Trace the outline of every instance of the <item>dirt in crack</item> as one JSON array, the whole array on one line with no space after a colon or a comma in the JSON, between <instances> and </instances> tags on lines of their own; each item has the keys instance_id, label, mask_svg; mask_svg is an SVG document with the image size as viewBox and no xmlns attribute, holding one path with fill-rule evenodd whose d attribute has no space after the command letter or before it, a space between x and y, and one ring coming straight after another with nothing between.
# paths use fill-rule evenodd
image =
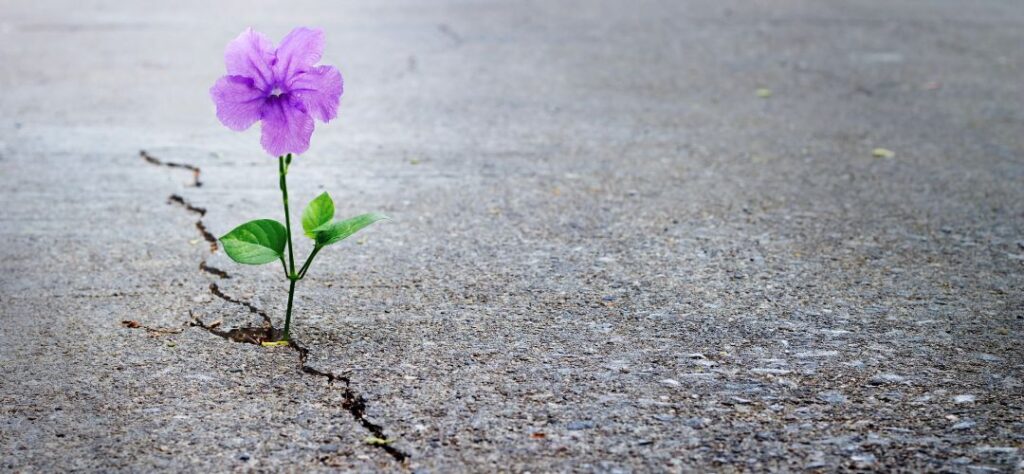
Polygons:
<instances>
[{"instance_id":1,"label":"dirt in crack","mask_svg":"<svg viewBox=\"0 0 1024 474\"><path fill-rule=\"evenodd\" d=\"M205 208L198 207L188 203L181 195L173 194L169 197L169 201L180 205L184 207L191 212L198 213L201 217L206 215L206 211L207 212Z\"/></svg>"},{"instance_id":2,"label":"dirt in crack","mask_svg":"<svg viewBox=\"0 0 1024 474\"><path fill-rule=\"evenodd\" d=\"M408 454L391 445L383 427L370 421L366 416L366 399L352 389L350 380L346 377L312 367L306 362L310 351L293 339L288 345L298 354L301 372L305 374L325 378L330 386L340 388L344 399L343 407L361 426L382 442L373 443L372 446L379 448L404 465L409 458ZM225 301L244 307L251 313L261 316L264 323L261 327L246 327L223 330L220 321L205 323L193 315L191 325L203 329L212 334L229 341L261 345L264 342L277 341L283 336L282 331L273 327L272 321L268 314L251 303L230 296L224 293L216 283L210 283L209 290L213 295ZM210 253L216 253L219 247L216 237L207 230L201 218L205 216L208 210L194 205L178 194L172 194L167 202L178 205L186 210L199 216L195 225L200 234L210 245ZM202 185L200 168L193 165L163 161L142 150L139 155L148 163L158 166L185 169L193 172L193 186L198 187ZM205 258L198 264L201 271L226 279L231 277L228 272L209 266Z\"/></svg>"},{"instance_id":3,"label":"dirt in crack","mask_svg":"<svg viewBox=\"0 0 1024 474\"><path fill-rule=\"evenodd\" d=\"M210 323L206 323L193 315L191 324L192 326L199 327L219 337L235 342L256 344L259 345L265 342L275 341L279 339L283 336L283 331L275 329L271 326L267 325L258 327L244 327L225 330L221 329L221 321L217 321Z\"/></svg>"},{"instance_id":4,"label":"dirt in crack","mask_svg":"<svg viewBox=\"0 0 1024 474\"><path fill-rule=\"evenodd\" d=\"M209 265L205 259L200 262L199 267L200 270L210 274L214 275L223 279L231 279L230 275L225 271Z\"/></svg>"}]
</instances>

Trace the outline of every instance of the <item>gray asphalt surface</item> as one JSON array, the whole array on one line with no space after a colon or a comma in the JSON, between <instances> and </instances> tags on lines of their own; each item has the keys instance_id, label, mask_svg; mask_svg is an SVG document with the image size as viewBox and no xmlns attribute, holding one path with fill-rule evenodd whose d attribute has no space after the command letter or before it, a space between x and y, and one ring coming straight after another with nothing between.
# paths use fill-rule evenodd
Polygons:
<instances>
[{"instance_id":1,"label":"gray asphalt surface","mask_svg":"<svg viewBox=\"0 0 1024 474\"><path fill-rule=\"evenodd\" d=\"M1024 2L727 0L611 2L232 2L7 2L0 6L0 236L0 471L189 471L642 472L898 470L1020 473L1024 464ZM240 267L209 247L196 223L218 236L252 217L281 218L275 161L259 149L258 132L232 133L218 124L206 91L223 70L222 46L249 24L278 40L295 25L320 26L329 35L325 59L346 75L340 119L319 129L289 175L294 213L323 189L333 193L340 216L380 210L394 217L321 254L297 293L296 338L302 350L232 342L191 323L195 319L224 331L263 323L243 302L282 323L287 288L278 266ZM201 168L198 188L191 171L143 160L139 150L158 160Z\"/></svg>"}]
</instances>

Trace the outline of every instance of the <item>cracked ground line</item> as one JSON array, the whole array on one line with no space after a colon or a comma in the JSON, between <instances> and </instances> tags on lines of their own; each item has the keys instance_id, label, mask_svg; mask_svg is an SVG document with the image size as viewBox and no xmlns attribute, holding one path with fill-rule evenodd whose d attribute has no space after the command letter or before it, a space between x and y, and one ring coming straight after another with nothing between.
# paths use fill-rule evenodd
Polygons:
<instances>
[{"instance_id":1,"label":"cracked ground line","mask_svg":"<svg viewBox=\"0 0 1024 474\"><path fill-rule=\"evenodd\" d=\"M350 378L315 368L307 363L309 349L292 338L289 345L299 356L300 371L305 374L325 378L330 386L334 387L336 382L342 382L343 407L358 423L380 441L370 445L381 449L403 465L407 465L409 455L391 445L383 427L366 418L366 399L352 388ZM211 294L225 301L244 307L252 313L261 316L264 322L264 328L238 328L230 330L219 330L220 321L206 324L190 312L192 325L226 340L258 344L275 336L272 321L267 313L249 302L234 298L222 292L216 283L211 283L209 287ZM202 219L207 213L206 209L194 205L178 194L172 194L168 199L168 204L175 204L190 212L198 215L195 226L200 234L210 245L210 254L217 253L219 246L216 237L208 231ZM189 164L163 161L151 155L144 150L140 150L139 155L146 162L156 166L185 169L193 173L193 187L202 187L200 167ZM228 272L208 265L205 257L199 264L200 271L225 279L232 278Z\"/></svg>"}]
</instances>

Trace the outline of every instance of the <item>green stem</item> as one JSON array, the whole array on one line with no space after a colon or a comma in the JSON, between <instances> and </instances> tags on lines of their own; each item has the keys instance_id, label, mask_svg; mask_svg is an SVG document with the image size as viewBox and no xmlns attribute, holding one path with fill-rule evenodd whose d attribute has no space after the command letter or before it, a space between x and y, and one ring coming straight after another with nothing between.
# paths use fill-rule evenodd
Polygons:
<instances>
[{"instance_id":1,"label":"green stem","mask_svg":"<svg viewBox=\"0 0 1024 474\"><path fill-rule=\"evenodd\" d=\"M293 301L294 290L296 285L297 279L290 279L289 291L287 303L287 309L286 318L283 337L282 340L285 341L290 341L290 324Z\"/></svg>"},{"instance_id":2,"label":"green stem","mask_svg":"<svg viewBox=\"0 0 1024 474\"><path fill-rule=\"evenodd\" d=\"M301 280L305 275L313 260L316 255L322 247L318 245L316 245L303 266L300 270L298 274L297 278Z\"/></svg>"},{"instance_id":3,"label":"green stem","mask_svg":"<svg viewBox=\"0 0 1024 474\"><path fill-rule=\"evenodd\" d=\"M292 236L290 228L290 218L286 177L288 169L288 165L291 161L291 154L279 157L279 167L280 187L282 195L285 217L285 223L288 242L288 254L290 266L286 268L287 277L290 281L283 340L287 342L290 338L290 325L295 284L298 278L295 272L295 267L292 240Z\"/></svg>"},{"instance_id":4,"label":"green stem","mask_svg":"<svg viewBox=\"0 0 1024 474\"><path fill-rule=\"evenodd\" d=\"M285 156L280 156L279 162L280 187L282 194L285 216L285 223L288 239L288 252L290 268L289 275L294 275L295 266L290 226L290 218L288 196L286 177L288 169L285 163ZM291 159L289 154L288 160L290 163Z\"/></svg>"}]
</instances>

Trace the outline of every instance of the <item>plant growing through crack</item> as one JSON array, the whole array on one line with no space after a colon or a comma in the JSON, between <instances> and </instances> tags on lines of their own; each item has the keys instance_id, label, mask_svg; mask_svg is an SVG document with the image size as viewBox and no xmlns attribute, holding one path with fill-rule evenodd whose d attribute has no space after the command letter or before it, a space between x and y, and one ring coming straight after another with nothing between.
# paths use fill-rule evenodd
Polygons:
<instances>
[{"instance_id":1,"label":"plant growing through crack","mask_svg":"<svg viewBox=\"0 0 1024 474\"><path fill-rule=\"evenodd\" d=\"M280 261L289 284L284 330L279 343L289 342L295 284L305 277L315 257L323 248L341 241L386 216L376 213L363 214L346 220L334 220L334 202L325 191L308 204L301 217L304 234L313 240L313 248L303 265L296 271L286 177L294 156L308 150L314 126L314 118L325 123L336 117L344 85L340 72L332 66L316 65L321 59L325 38L321 30L299 27L289 33L276 48L268 38L250 28L229 43L225 51L226 75L220 78L210 90L218 119L231 130L242 131L261 121L261 145L272 156L278 156L279 186L283 200L285 223L270 219L258 219L240 225L219 239L227 255L237 263L257 265Z\"/></svg>"}]
</instances>

